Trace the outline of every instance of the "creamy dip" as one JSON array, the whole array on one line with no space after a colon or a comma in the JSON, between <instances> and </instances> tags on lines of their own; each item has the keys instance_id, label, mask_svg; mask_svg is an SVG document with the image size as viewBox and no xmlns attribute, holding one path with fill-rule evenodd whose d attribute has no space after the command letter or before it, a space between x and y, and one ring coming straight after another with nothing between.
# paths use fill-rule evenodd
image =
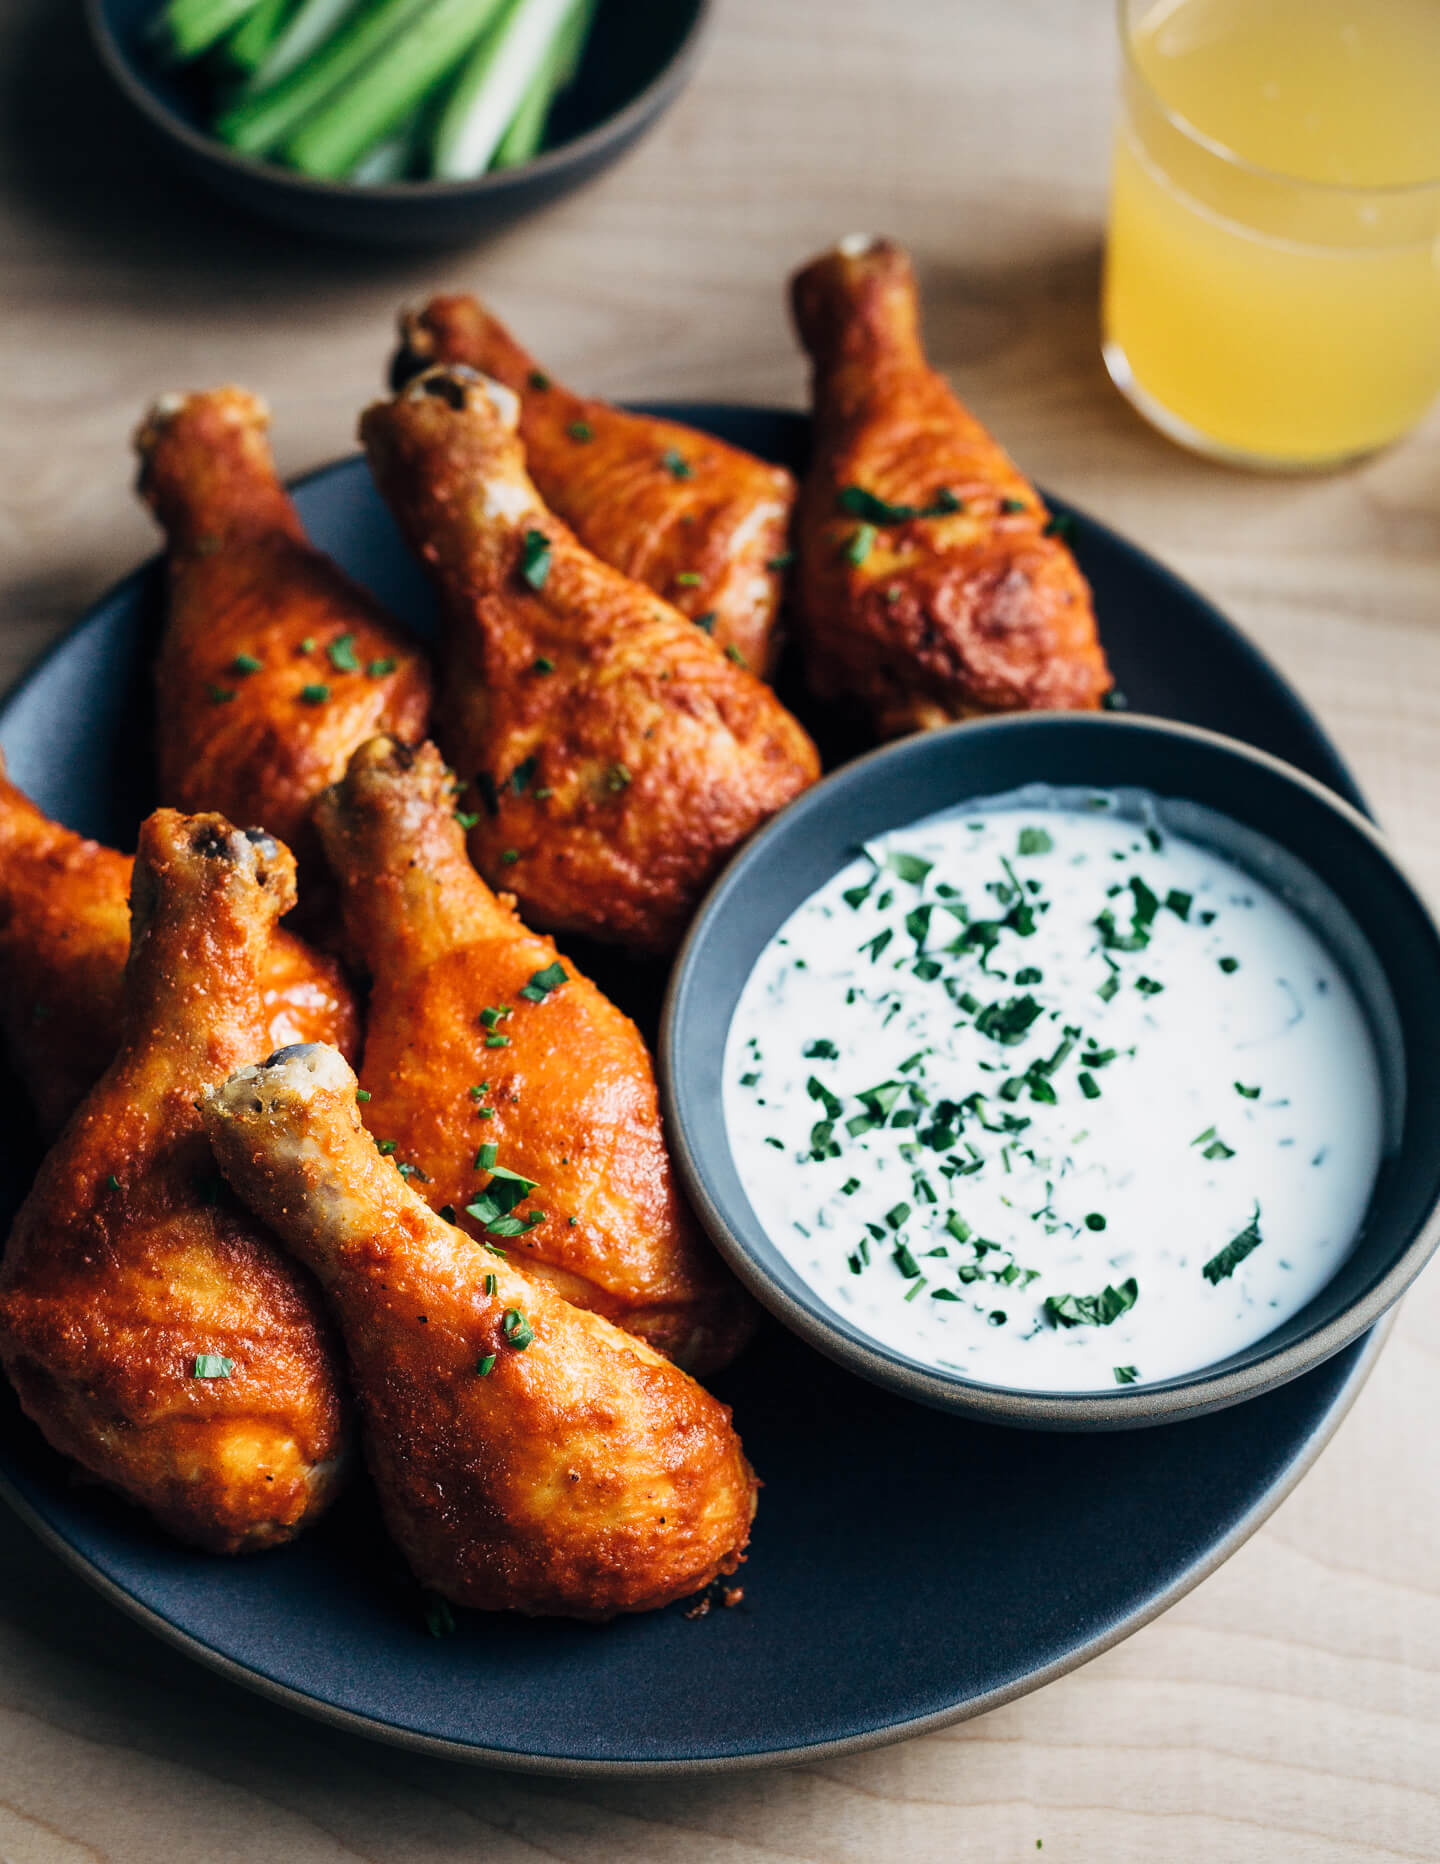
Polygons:
<instances>
[{"instance_id":1,"label":"creamy dip","mask_svg":"<svg viewBox=\"0 0 1440 1864\"><path fill-rule=\"evenodd\" d=\"M1053 791L1032 808L1006 798L921 823L873 844L794 912L755 963L729 1028L724 1075L726 1129L743 1187L773 1243L833 1311L912 1360L1004 1387L1066 1392L1154 1381L1210 1365L1264 1336L1315 1296L1354 1244L1382 1156L1383 1098L1376 1052L1362 1008L1334 958L1279 895L1216 853L1099 794L1065 807Z\"/></svg>"}]
</instances>

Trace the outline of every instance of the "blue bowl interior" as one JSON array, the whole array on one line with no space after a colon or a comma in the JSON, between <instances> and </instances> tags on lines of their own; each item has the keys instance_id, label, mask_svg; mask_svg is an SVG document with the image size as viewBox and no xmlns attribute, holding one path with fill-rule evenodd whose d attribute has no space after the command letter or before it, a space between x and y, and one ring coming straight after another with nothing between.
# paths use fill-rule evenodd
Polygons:
<instances>
[{"instance_id":1,"label":"blue bowl interior","mask_svg":"<svg viewBox=\"0 0 1440 1864\"><path fill-rule=\"evenodd\" d=\"M608 122L650 86L675 58L694 24L698 8L694 0L600 0L577 79L555 103L545 150L558 149ZM207 117L213 86L203 59L195 65L166 69L146 43L146 31L160 0L100 0L104 16L133 73L156 100L195 131L208 135Z\"/></svg>"},{"instance_id":2,"label":"blue bowl interior","mask_svg":"<svg viewBox=\"0 0 1440 1864\"><path fill-rule=\"evenodd\" d=\"M698 920L672 985L662 1057L671 1118L717 1240L763 1300L777 1288L832 1338L808 1334L825 1351L843 1344L879 1357L881 1372L928 1374L931 1401L968 1409L984 1388L884 1347L822 1301L769 1239L740 1183L723 1121L723 1058L733 1011L756 959L791 912L852 859L858 844L952 806L1038 784L1149 791L1162 800L1160 822L1209 844L1285 896L1342 964L1368 1014L1386 1092L1387 1150L1364 1227L1336 1276L1308 1305L1262 1340L1195 1375L1101 1395L1114 1422L1139 1423L1150 1393L1188 1388L1200 1405L1220 1401L1215 1379L1257 1365L1335 1321L1379 1286L1440 1202L1440 1152L1430 1142L1440 1125L1440 941L1427 911L1376 840L1320 792L1236 747L1147 720L1104 715L1014 719L960 727L912 739L842 771L792 807L730 867Z\"/></svg>"}]
</instances>

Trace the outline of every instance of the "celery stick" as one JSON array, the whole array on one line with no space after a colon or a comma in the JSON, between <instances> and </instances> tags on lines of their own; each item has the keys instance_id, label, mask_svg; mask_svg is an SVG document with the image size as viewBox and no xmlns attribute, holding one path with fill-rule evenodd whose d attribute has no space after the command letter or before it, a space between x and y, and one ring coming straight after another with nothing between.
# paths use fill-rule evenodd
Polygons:
<instances>
[{"instance_id":1,"label":"celery stick","mask_svg":"<svg viewBox=\"0 0 1440 1864\"><path fill-rule=\"evenodd\" d=\"M224 51L226 62L238 72L253 73L266 57L285 27L289 15L293 9L294 0L259 0L259 2L226 41Z\"/></svg>"},{"instance_id":2,"label":"celery stick","mask_svg":"<svg viewBox=\"0 0 1440 1864\"><path fill-rule=\"evenodd\" d=\"M318 50L353 12L365 4L367 0L301 0L298 8L254 73L247 86L247 94L255 94L278 82Z\"/></svg>"},{"instance_id":3,"label":"celery stick","mask_svg":"<svg viewBox=\"0 0 1440 1864\"><path fill-rule=\"evenodd\" d=\"M543 64L573 0L513 0L502 22L473 54L438 125L433 144L432 173L441 179L466 179L485 171L537 72Z\"/></svg>"},{"instance_id":4,"label":"celery stick","mask_svg":"<svg viewBox=\"0 0 1440 1864\"><path fill-rule=\"evenodd\" d=\"M436 0L404 33L304 120L282 148L283 159L309 175L342 178L378 142L411 113L429 89L454 69L493 20L501 0Z\"/></svg>"},{"instance_id":5,"label":"celery stick","mask_svg":"<svg viewBox=\"0 0 1440 1864\"><path fill-rule=\"evenodd\" d=\"M518 166L534 158L542 146L551 108L558 93L574 80L593 19L596 0L573 0L571 11L557 33L548 58L532 82L525 97L495 151L492 166L497 169Z\"/></svg>"},{"instance_id":6,"label":"celery stick","mask_svg":"<svg viewBox=\"0 0 1440 1864\"><path fill-rule=\"evenodd\" d=\"M442 0L366 0L332 38L279 82L241 98L217 119L214 129L221 138L243 152L258 156L270 153L294 131L302 119L345 84L376 54Z\"/></svg>"},{"instance_id":7,"label":"celery stick","mask_svg":"<svg viewBox=\"0 0 1440 1864\"><path fill-rule=\"evenodd\" d=\"M155 20L155 35L166 56L177 62L185 62L199 56L240 23L257 4L259 0L171 0Z\"/></svg>"}]
</instances>

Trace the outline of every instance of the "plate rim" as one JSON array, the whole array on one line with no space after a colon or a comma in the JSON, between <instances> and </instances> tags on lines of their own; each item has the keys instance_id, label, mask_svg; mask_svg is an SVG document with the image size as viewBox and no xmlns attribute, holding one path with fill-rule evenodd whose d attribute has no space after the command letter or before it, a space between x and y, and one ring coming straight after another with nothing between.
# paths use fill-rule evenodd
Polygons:
<instances>
[{"instance_id":1,"label":"plate rim","mask_svg":"<svg viewBox=\"0 0 1440 1864\"><path fill-rule=\"evenodd\" d=\"M1155 1620L1222 1566L1288 1498L1327 1448L1365 1386L1396 1321L1398 1304L1350 1348L1357 1356L1297 1454L1255 1496L1229 1528L1138 1606L1051 1662L956 1704L828 1740L710 1756L597 1759L494 1747L423 1732L336 1705L264 1675L184 1629L106 1574L33 1506L7 1470L0 1466L0 1497L48 1549L100 1595L166 1644L251 1693L341 1731L433 1757L539 1776L579 1778L656 1778L761 1771L871 1750L987 1714L1076 1670ZM1041 489L1048 507L1073 514L1205 614L1285 694L1294 713L1332 759L1345 784L1336 794L1373 821L1369 806L1343 756L1305 699L1256 642L1201 591L1130 538L1071 502ZM117 602L137 601L164 561L159 550L105 588L0 695L1 716L43 676L55 657ZM705 427L710 420L744 415L797 425L809 422L804 409L767 404L668 399L626 401L628 407ZM358 464L364 457L353 451L310 468L285 482L295 491Z\"/></svg>"}]
</instances>

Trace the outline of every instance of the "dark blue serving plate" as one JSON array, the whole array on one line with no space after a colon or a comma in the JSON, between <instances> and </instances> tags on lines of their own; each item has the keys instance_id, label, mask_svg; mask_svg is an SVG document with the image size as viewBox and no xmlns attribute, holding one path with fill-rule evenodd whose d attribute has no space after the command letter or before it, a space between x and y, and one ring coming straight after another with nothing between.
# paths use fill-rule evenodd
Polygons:
<instances>
[{"instance_id":1,"label":"dark blue serving plate","mask_svg":"<svg viewBox=\"0 0 1440 1864\"><path fill-rule=\"evenodd\" d=\"M400 1744L531 1771L616 1774L734 1768L807 1759L877 1743L990 1709L1085 1661L1159 1613L1213 1569L1265 1519L1323 1448L1360 1388L1379 1347L1378 1330L1285 1388L1205 1419L1116 1435L1023 1434L952 1418L861 1382L774 1328L718 1383L765 1484L741 1606L688 1620L680 1608L599 1628L460 1613L456 1634L436 1641L362 1484L298 1544L241 1561L204 1556L174 1546L119 1500L77 1485L6 1395L0 1401L0 1490L48 1543L116 1603L190 1654L286 1705ZM1362 801L1344 764L1304 705L1259 652L1194 591L1104 527L1076 512L1074 549L1092 582L1111 663L1136 708L1237 736L1285 758L1356 804ZM73 827L127 846L150 799L148 649L158 622L159 581L152 565L118 585L0 707L0 741L15 780ZM301 481L296 498L312 536L424 633L432 627L429 596L357 459ZM808 428L796 414L690 405L665 409L776 460L799 464ZM0 1218L7 1222L37 1162L34 1146L15 1136L0 1156ZM609 960L604 982L648 1023L664 978ZM23 1136L27 1120L13 1084L0 1083L2 1130Z\"/></svg>"}]
</instances>

